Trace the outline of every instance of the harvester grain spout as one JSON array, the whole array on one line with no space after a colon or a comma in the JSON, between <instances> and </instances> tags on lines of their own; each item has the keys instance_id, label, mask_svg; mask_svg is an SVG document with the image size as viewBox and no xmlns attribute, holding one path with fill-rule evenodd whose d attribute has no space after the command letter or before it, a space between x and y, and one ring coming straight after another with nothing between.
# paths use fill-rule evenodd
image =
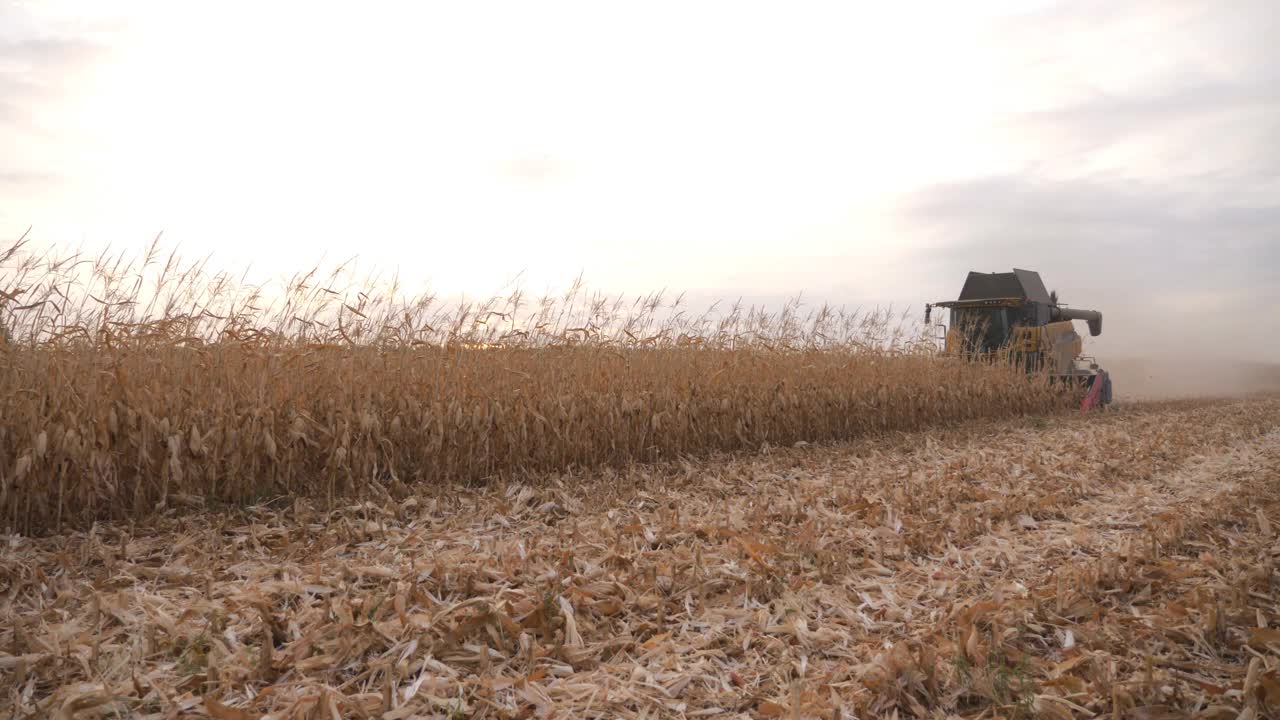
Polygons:
<instances>
[{"instance_id":1,"label":"harvester grain spout","mask_svg":"<svg viewBox=\"0 0 1280 720\"><path fill-rule=\"evenodd\" d=\"M1097 311L1079 309L1062 307L1055 307L1053 313L1055 319L1064 320L1081 320L1086 321L1091 336L1097 336L1101 334L1102 330L1102 314Z\"/></svg>"}]
</instances>

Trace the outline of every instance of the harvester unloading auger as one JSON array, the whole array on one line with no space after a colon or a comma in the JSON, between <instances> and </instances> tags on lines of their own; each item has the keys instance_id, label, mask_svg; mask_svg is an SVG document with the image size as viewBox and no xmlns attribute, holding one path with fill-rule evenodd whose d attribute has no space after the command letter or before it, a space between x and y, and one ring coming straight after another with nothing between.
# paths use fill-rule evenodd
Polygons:
<instances>
[{"instance_id":1,"label":"harvester unloading auger","mask_svg":"<svg viewBox=\"0 0 1280 720\"><path fill-rule=\"evenodd\" d=\"M945 336L945 351L979 359L1004 358L1032 372L1046 372L1054 382L1065 382L1085 389L1081 410L1108 405L1112 400L1111 377L1091 358L1082 354L1083 342L1071 321L1086 321L1091 336L1101 335L1102 317L1100 312L1066 307L1058 302L1056 295L1048 292L1038 273L1015 268L1011 273L986 273L970 272L958 299L926 305L925 323L930 322L932 307L941 307L950 309L950 321Z\"/></svg>"}]
</instances>

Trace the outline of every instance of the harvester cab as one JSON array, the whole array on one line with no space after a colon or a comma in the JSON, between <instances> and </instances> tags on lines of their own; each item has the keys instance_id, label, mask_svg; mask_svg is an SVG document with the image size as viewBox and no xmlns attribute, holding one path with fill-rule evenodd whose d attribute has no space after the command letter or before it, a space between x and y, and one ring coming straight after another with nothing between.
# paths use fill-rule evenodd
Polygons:
<instances>
[{"instance_id":1,"label":"harvester cab","mask_svg":"<svg viewBox=\"0 0 1280 720\"><path fill-rule=\"evenodd\" d=\"M926 304L926 324L930 321L933 307L946 308L950 314L943 341L945 352L983 360L1006 359L1030 372L1046 372L1054 382L1065 382L1085 388L1084 409L1106 405L1111 402L1111 379L1091 358L1083 355L1083 342L1072 321L1084 320L1092 337L1102 332L1102 314L1096 311L1071 308L1059 303L1056 293L1049 293L1037 272L1015 269L1008 273L969 273L958 300Z\"/></svg>"}]
</instances>

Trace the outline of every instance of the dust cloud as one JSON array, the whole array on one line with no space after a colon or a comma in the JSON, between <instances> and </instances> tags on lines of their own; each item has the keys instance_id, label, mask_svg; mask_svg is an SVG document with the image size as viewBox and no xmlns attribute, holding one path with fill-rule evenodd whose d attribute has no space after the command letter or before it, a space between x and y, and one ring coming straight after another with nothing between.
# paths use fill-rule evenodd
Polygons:
<instances>
[{"instance_id":1,"label":"dust cloud","mask_svg":"<svg viewBox=\"0 0 1280 720\"><path fill-rule=\"evenodd\" d=\"M1130 400L1241 395L1259 392L1280 391L1280 364L1237 360L1208 356L1196 356L1173 353L1167 356L1151 357L1099 357L1099 362L1112 376L1117 400Z\"/></svg>"}]
</instances>

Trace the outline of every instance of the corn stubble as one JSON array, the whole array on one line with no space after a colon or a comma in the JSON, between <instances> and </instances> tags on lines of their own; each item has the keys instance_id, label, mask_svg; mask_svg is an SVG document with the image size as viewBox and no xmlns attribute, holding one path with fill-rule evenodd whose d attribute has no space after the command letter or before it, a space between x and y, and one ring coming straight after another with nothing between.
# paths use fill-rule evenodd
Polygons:
<instances>
[{"instance_id":1,"label":"corn stubble","mask_svg":"<svg viewBox=\"0 0 1280 720\"><path fill-rule=\"evenodd\" d=\"M586 293L578 282L565 295L529 300L520 292L478 303L443 303L431 295L405 298L395 280L355 279L349 267L294 277L275 293L151 250L142 258L32 255L21 242L0 255L0 320L7 329L0 358L0 523L27 533L108 518L138 517L174 504L245 503L283 495L403 497L414 484L476 483L498 478L670 458L690 453L833 440L983 417L1051 411L1066 401L1042 381L998 367L958 363L938 356L885 313L852 313L826 308L802 314L798 301L773 314L736 305L695 316L657 294L631 302Z\"/></svg>"},{"instance_id":2,"label":"corn stubble","mask_svg":"<svg viewBox=\"0 0 1280 720\"><path fill-rule=\"evenodd\" d=\"M404 500L358 501L327 509L306 497L229 513L169 512L142 524L109 523L50 537L12 537L0 546L0 717L272 718L554 717L915 718L1273 718L1280 710L1280 595L1276 590L1280 397L1128 407L1104 415L974 422L834 444L604 469L536 484L428 489Z\"/></svg>"}]
</instances>

